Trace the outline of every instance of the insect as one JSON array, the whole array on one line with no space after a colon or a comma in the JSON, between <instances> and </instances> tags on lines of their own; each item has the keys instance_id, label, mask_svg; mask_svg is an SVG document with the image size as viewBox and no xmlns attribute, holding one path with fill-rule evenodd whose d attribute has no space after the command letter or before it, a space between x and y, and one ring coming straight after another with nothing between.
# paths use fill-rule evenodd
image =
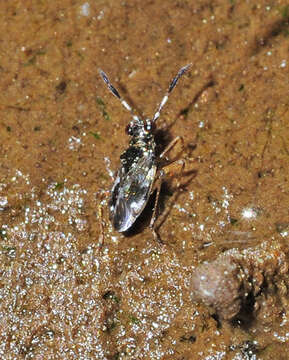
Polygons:
<instances>
[{"instance_id":1,"label":"insect","mask_svg":"<svg viewBox=\"0 0 289 360\"><path fill-rule=\"evenodd\" d=\"M122 98L117 90L111 83L106 74L101 69L99 72L103 80L112 94L118 98L123 106L131 113L132 119L126 127L126 132L130 137L129 147L120 155L120 166L115 178L114 183L110 192L109 207L109 217L115 230L119 232L125 232L129 230L143 211L152 193L157 190L154 208L150 224L154 235L158 240L158 236L154 228L156 217L156 212L162 180L165 174L172 172L177 167L183 169L184 165L184 161L176 161L164 167L159 166L160 159L182 138L177 136L157 158L156 153L155 132L156 126L156 122L160 115L163 108L181 76L187 71L191 64L188 64L180 69L177 74L170 83L169 87L152 119L140 119L133 111L129 104Z\"/></svg>"}]
</instances>

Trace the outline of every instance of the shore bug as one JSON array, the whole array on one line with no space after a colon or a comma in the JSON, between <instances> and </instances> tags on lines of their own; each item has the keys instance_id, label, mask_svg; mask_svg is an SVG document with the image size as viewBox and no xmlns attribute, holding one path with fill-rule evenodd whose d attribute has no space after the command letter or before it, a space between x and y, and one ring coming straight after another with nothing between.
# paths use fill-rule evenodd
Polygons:
<instances>
[{"instance_id":1,"label":"shore bug","mask_svg":"<svg viewBox=\"0 0 289 360\"><path fill-rule=\"evenodd\" d=\"M133 111L129 104L122 98L117 90L111 83L106 74L101 69L99 72L103 80L113 95L119 99L124 108L131 113L132 119L126 127L126 132L130 137L129 147L120 155L120 167L116 174L112 188L110 192L109 207L109 217L115 230L122 233L128 231L133 225L144 209L152 193L156 190L156 197L151 220L150 225L155 238L159 239L154 227L156 218L156 212L162 180L165 175L175 172L176 167L183 170L184 166L184 160L179 160L160 168L159 162L164 156L178 141L182 141L182 137L176 137L157 158L156 154L155 131L155 124L160 115L163 108L181 76L187 71L191 64L188 64L180 69L177 74L170 83L169 87L152 119L140 119Z\"/></svg>"}]
</instances>

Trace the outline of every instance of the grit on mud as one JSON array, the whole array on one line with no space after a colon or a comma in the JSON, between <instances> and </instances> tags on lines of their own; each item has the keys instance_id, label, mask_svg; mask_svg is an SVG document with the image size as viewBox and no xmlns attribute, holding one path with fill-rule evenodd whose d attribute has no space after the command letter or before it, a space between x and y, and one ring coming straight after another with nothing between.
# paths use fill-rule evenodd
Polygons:
<instances>
[{"instance_id":1,"label":"grit on mud","mask_svg":"<svg viewBox=\"0 0 289 360\"><path fill-rule=\"evenodd\" d=\"M255 2L232 0L142 1L13 0L1 2L0 97L0 359L169 359L206 360L229 359L288 359L289 327L288 317L289 215L288 163L289 155L289 57L289 7L287 1L264 1ZM153 115L175 73L188 62L193 64L175 89L157 123L159 130L158 143L161 148L178 135L184 139L184 152L178 146L169 153L170 160L179 155L187 162L181 189L176 190L174 180L166 182L161 194L160 213L170 210L158 232L164 244L157 243L148 227L153 205L152 200L129 236L116 233L108 220L105 193L112 185L110 170L117 171L120 155L128 144L125 128L131 117L106 89L97 71L103 69L120 92L141 117L147 118Z\"/></svg>"}]
</instances>

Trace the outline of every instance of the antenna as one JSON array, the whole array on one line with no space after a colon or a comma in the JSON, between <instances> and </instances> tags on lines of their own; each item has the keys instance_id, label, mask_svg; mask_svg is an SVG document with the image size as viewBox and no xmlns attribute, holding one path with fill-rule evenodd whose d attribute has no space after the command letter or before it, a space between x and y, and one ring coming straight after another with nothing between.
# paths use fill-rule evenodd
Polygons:
<instances>
[{"instance_id":1,"label":"antenna","mask_svg":"<svg viewBox=\"0 0 289 360\"><path fill-rule=\"evenodd\" d=\"M130 112L132 116L135 121L140 122L140 120L137 115L135 115L132 109L128 103L122 98L117 90L111 83L106 74L100 69L99 68L99 73L106 84L108 88L112 93L115 96L119 99L124 108Z\"/></svg>"},{"instance_id":2,"label":"antenna","mask_svg":"<svg viewBox=\"0 0 289 360\"><path fill-rule=\"evenodd\" d=\"M186 71L190 68L191 64L192 63L190 63L180 69L176 76L174 77L169 86L169 88L162 100L160 104L158 109L154 115L152 122L154 122L159 118L161 111L166 103L168 99L170 94L175 87L178 81Z\"/></svg>"}]
</instances>

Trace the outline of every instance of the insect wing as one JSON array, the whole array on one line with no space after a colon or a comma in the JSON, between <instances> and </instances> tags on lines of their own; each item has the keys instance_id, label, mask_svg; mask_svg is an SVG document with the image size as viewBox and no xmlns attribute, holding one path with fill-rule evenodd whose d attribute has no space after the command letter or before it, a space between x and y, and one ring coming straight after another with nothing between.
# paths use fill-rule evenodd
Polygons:
<instances>
[{"instance_id":1,"label":"insect wing","mask_svg":"<svg viewBox=\"0 0 289 360\"><path fill-rule=\"evenodd\" d=\"M140 158L130 169L126 174L124 168L120 169L112 189L112 193L110 203L110 217L116 230L120 232L125 232L131 227L144 208L148 200L154 180L156 172L156 164L150 156Z\"/></svg>"}]
</instances>

